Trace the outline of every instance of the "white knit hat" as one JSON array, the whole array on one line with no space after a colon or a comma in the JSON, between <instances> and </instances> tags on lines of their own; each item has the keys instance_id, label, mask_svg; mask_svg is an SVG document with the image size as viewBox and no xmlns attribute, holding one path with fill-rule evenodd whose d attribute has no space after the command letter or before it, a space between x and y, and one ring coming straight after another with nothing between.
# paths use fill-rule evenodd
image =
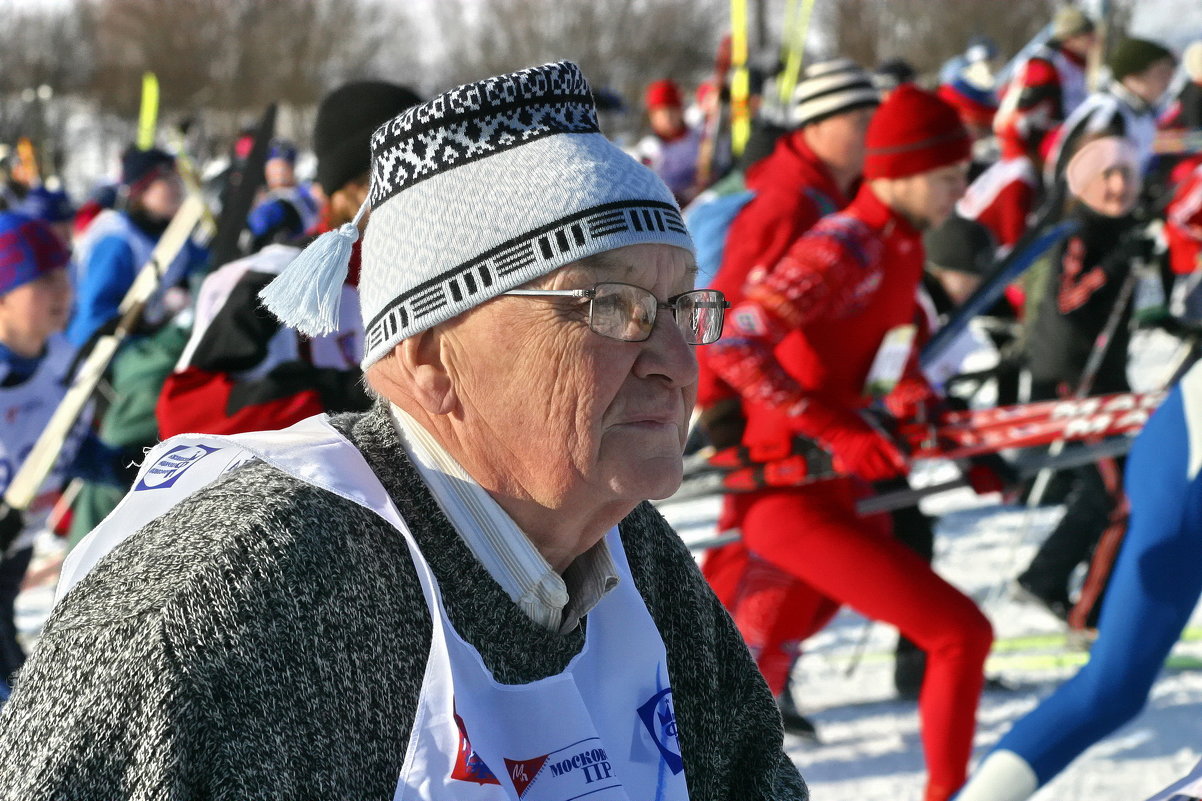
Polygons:
<instances>
[{"instance_id":1,"label":"white knit hat","mask_svg":"<svg viewBox=\"0 0 1202 801\"><path fill-rule=\"evenodd\" d=\"M1070 192L1075 196L1080 197L1093 181L1102 176L1109 170L1116 168L1124 168L1133 179L1138 181L1140 162L1139 152L1131 141L1121 136L1106 136L1088 142L1079 148L1065 167L1065 177Z\"/></svg>"},{"instance_id":2,"label":"white knit hat","mask_svg":"<svg viewBox=\"0 0 1202 801\"><path fill-rule=\"evenodd\" d=\"M793 127L800 127L817 122L825 118L857 109L877 106L880 102L880 93L874 85L870 74L850 59L841 58L814 64L808 67L795 89L788 115L788 122Z\"/></svg>"},{"instance_id":3,"label":"white knit hat","mask_svg":"<svg viewBox=\"0 0 1202 801\"><path fill-rule=\"evenodd\" d=\"M457 315L489 299L584 257L632 244L659 243L694 249L672 194L655 174L611 143L600 133L590 89L577 65L561 61L461 86L401 113L374 132L371 145L370 224L363 243L359 289L365 332L364 369L388 353L399 341ZM267 306L285 322L307 331L331 325L327 307L315 316L317 305L296 287L300 282L329 284L330 278L315 279L313 265L294 262L291 279L282 275L262 293ZM310 246L323 266L334 241L323 249L320 241ZM324 235L341 239L351 232L339 233Z\"/></svg>"}]
</instances>

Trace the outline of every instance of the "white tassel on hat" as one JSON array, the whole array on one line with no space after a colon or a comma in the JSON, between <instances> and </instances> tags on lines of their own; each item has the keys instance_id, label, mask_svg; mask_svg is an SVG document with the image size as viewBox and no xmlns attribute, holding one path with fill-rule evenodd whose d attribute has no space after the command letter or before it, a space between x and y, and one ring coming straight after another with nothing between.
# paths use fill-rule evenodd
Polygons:
<instances>
[{"instance_id":1,"label":"white tassel on hat","mask_svg":"<svg viewBox=\"0 0 1202 801\"><path fill-rule=\"evenodd\" d=\"M282 270L276 278L258 293L263 305L283 323L311 337L332 333L339 328L342 288L348 273L353 246L359 237L359 224L369 208L369 201L365 200L352 221L320 236Z\"/></svg>"}]
</instances>

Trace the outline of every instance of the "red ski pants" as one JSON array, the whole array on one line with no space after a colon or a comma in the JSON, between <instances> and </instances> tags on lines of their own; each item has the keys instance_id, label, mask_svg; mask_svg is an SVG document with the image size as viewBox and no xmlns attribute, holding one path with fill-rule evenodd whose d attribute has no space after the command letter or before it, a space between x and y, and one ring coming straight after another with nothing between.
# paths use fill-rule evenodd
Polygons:
<instances>
[{"instance_id":1,"label":"red ski pants","mask_svg":"<svg viewBox=\"0 0 1202 801\"><path fill-rule=\"evenodd\" d=\"M944 801L963 784L972 747L976 711L984 676L984 666L992 641L992 627L973 601L935 574L931 567L910 549L892 538L880 520L865 520L856 516L851 483L828 481L827 486L757 494L740 497L743 541L750 554L802 581L776 590L776 596L813 612L807 625L794 622L796 632L814 631L829 618L832 603L847 604L868 618L892 624L927 653L927 668L919 701L924 751L928 770L927 801Z\"/></svg>"},{"instance_id":2,"label":"red ski pants","mask_svg":"<svg viewBox=\"0 0 1202 801\"><path fill-rule=\"evenodd\" d=\"M749 553L741 541L717 549L708 554L703 566L703 573L735 622L773 695L778 696L786 691L790 672L805 639L821 630L839 609L840 604L821 595L792 575Z\"/></svg>"}]
</instances>

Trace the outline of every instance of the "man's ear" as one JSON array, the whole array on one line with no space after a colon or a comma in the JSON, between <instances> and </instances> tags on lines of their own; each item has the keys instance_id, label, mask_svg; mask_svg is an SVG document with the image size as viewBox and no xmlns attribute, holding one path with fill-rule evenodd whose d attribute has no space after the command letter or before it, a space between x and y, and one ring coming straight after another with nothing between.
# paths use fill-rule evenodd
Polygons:
<instances>
[{"instance_id":1,"label":"man's ear","mask_svg":"<svg viewBox=\"0 0 1202 801\"><path fill-rule=\"evenodd\" d=\"M458 403L455 388L443 356L443 335L439 325L405 339L397 345L395 353L400 370L406 375L412 396L430 415L450 413Z\"/></svg>"}]
</instances>

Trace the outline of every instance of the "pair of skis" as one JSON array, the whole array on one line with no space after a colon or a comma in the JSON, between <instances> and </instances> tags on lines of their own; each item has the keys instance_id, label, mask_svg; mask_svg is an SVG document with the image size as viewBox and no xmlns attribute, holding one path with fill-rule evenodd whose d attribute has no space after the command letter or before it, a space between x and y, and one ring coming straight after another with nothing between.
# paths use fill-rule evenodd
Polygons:
<instances>
[{"instance_id":1,"label":"pair of skis","mask_svg":"<svg viewBox=\"0 0 1202 801\"><path fill-rule=\"evenodd\" d=\"M1129 435L1138 432L1164 397L1164 392L1121 393L1074 400L1039 402L987 409L948 412L932 423L906 423L897 427L893 437L916 459L966 459L1003 450L1047 445L1059 441L1095 444L1050 457L1033 457L1014 465L1020 474L1049 468L1061 469L1125 453ZM740 446L709 454L697 454L687 460L683 486L669 501L676 502L719 493L743 493L769 488L800 487L845 476L834 469L829 455L810 439L796 438L789 447L776 452L756 451ZM968 481L961 479L927 488L874 497L862 513L900 508L927 494L966 485Z\"/></svg>"},{"instance_id":2,"label":"pair of skis","mask_svg":"<svg viewBox=\"0 0 1202 801\"><path fill-rule=\"evenodd\" d=\"M1040 402L973 411L951 412L934 425L906 423L899 426L900 441L907 446L912 457L958 459L1009 449L1048 445L1059 440L1076 441L1137 433L1166 395L1163 391L1138 393L1124 393L1070 400Z\"/></svg>"},{"instance_id":3,"label":"pair of skis","mask_svg":"<svg viewBox=\"0 0 1202 801\"><path fill-rule=\"evenodd\" d=\"M1072 444L1058 454L1022 454L1010 463L1017 477L1025 480L1034 477L1044 470L1063 470L1125 455L1133 442L1132 437L1120 436L1097 442L1080 442ZM924 486L900 489L882 493L859 500L856 505L857 514L864 516L888 512L913 506L925 497L971 486L967 478L960 477ZM733 491L725 486L726 473L709 472L687 477L678 492L666 500L658 502L659 506L716 496ZM720 532L711 537L687 542L689 549L696 552L718 547L737 541L741 535L737 528Z\"/></svg>"}]
</instances>

